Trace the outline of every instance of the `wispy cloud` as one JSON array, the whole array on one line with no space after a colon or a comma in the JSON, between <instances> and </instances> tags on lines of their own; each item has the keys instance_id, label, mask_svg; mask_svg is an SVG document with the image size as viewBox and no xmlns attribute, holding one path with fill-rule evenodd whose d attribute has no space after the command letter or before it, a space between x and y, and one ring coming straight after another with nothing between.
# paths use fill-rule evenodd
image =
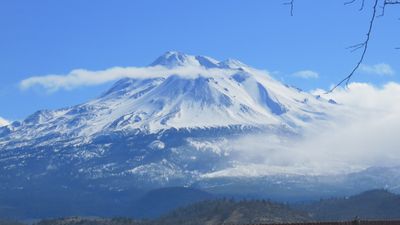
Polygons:
<instances>
[{"instance_id":1,"label":"wispy cloud","mask_svg":"<svg viewBox=\"0 0 400 225\"><path fill-rule=\"evenodd\" d=\"M395 73L395 72L389 64L384 63L380 63L378 64L372 65L368 65L364 64L360 65L360 71L365 73L379 75L383 76L386 75L394 75Z\"/></svg>"},{"instance_id":2,"label":"wispy cloud","mask_svg":"<svg viewBox=\"0 0 400 225\"><path fill-rule=\"evenodd\" d=\"M319 77L319 73L316 72L311 70L301 70L303 71L298 71L292 74L292 76L305 79L315 79Z\"/></svg>"},{"instance_id":3,"label":"wispy cloud","mask_svg":"<svg viewBox=\"0 0 400 225\"><path fill-rule=\"evenodd\" d=\"M72 70L69 74L53 74L41 76L33 76L21 81L19 85L21 89L28 89L35 86L39 86L51 92L53 92L62 89L69 90L81 86L92 86L118 80L125 77L141 79L160 77L166 77L172 75L180 75L189 77L192 76L197 76L201 74L204 76L215 76L234 73L234 71L223 69L208 69L200 67L188 66L173 68L172 69L159 66L153 67L116 67L104 70L96 71L81 69Z\"/></svg>"}]
</instances>

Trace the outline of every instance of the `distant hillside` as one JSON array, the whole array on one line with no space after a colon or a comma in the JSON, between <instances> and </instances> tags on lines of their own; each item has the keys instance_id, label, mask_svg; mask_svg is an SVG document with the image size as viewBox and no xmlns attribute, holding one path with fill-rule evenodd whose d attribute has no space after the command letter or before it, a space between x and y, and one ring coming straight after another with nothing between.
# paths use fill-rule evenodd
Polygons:
<instances>
[{"instance_id":1,"label":"distant hillside","mask_svg":"<svg viewBox=\"0 0 400 225\"><path fill-rule=\"evenodd\" d=\"M95 219L73 218L68 218L52 220L43 220L35 225L179 225L209 225L232 224L244 224L267 223L302 222L311 220L306 213L301 212L290 209L288 206L267 201L254 200L248 201L218 200L207 200L177 209L166 215L156 220L148 221L137 221L123 218L115 219Z\"/></svg>"},{"instance_id":2,"label":"distant hillside","mask_svg":"<svg viewBox=\"0 0 400 225\"><path fill-rule=\"evenodd\" d=\"M154 218L158 217L179 207L183 207L196 202L213 199L217 197L207 192L202 191L197 189L180 187L172 187L168 188L155 189L147 193L137 201L135 203L135 208L133 214L135 218Z\"/></svg>"},{"instance_id":3,"label":"distant hillside","mask_svg":"<svg viewBox=\"0 0 400 225\"><path fill-rule=\"evenodd\" d=\"M30 193L17 191L9 193L10 197L5 195L0 198L0 218L16 218L20 219L39 218L52 218L78 216L114 217L119 216L139 218L156 218L163 214L170 212L172 210L192 203L215 198L212 194L197 189L180 187L174 187L157 189L146 192L141 190L113 191L93 192L89 189L85 188L65 189L51 186L45 189L39 190L39 188L32 189ZM24 208L30 208L24 211L20 210L16 210L15 202L12 201L17 198L24 203ZM47 191L54 193L61 193L63 196L45 195L42 194ZM63 205L56 201L62 198Z\"/></svg>"},{"instance_id":4,"label":"distant hillside","mask_svg":"<svg viewBox=\"0 0 400 225\"><path fill-rule=\"evenodd\" d=\"M298 222L309 221L310 219L307 213L296 211L285 205L262 200L239 201L239 202L231 200L212 200L210 201L205 201L191 205L187 207L178 209L159 219L157 224L170 225L182 224L193 225L198 225L241 224L273 223Z\"/></svg>"},{"instance_id":5,"label":"distant hillside","mask_svg":"<svg viewBox=\"0 0 400 225\"><path fill-rule=\"evenodd\" d=\"M156 219L150 220L134 220L125 218L109 219L87 219L79 217L68 218L52 220L44 220L34 225L179 225L210 225L233 224L259 224L282 223L296 223L314 221L352 221L357 215L363 220L400 220L400 196L384 190L371 190L354 196L343 198L328 199L317 202L290 206L263 200L242 200L242 201L223 199L204 200L200 202L190 204L194 199L211 198L216 197L204 192L195 189L183 188L167 188L151 191L138 201L143 204L142 207L143 212L152 213L159 213L167 211L174 205L183 205L183 207L178 208Z\"/></svg>"},{"instance_id":6,"label":"distant hillside","mask_svg":"<svg viewBox=\"0 0 400 225\"><path fill-rule=\"evenodd\" d=\"M43 220L33 225L145 225L145 223L137 222L131 219L125 218L104 219L90 219L78 217L72 217L68 218L64 218L48 220Z\"/></svg>"},{"instance_id":7,"label":"distant hillside","mask_svg":"<svg viewBox=\"0 0 400 225\"><path fill-rule=\"evenodd\" d=\"M21 223L15 221L3 220L0 219L0 225L25 225Z\"/></svg>"},{"instance_id":8,"label":"distant hillside","mask_svg":"<svg viewBox=\"0 0 400 225\"><path fill-rule=\"evenodd\" d=\"M313 218L317 220L350 220L357 216L363 219L400 219L400 196L389 192L385 190L370 190L357 195L346 198L339 198L323 200L318 202L301 206L300 209L310 212Z\"/></svg>"}]
</instances>

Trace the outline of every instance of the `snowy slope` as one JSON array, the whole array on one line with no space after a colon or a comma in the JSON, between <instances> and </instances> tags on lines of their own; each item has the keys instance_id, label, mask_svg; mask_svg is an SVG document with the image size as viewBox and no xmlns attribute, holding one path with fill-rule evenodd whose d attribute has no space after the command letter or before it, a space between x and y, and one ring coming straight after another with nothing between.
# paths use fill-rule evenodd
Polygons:
<instances>
[{"instance_id":1,"label":"snowy slope","mask_svg":"<svg viewBox=\"0 0 400 225\"><path fill-rule=\"evenodd\" d=\"M236 60L218 61L209 57L201 56L192 56L177 52L168 52L154 61L150 66L163 66L169 68L186 67L190 68L198 67L210 72L196 76L190 76L171 74L167 76L163 75L158 78L140 79L125 78L117 82L113 87L98 98L89 102L76 106L53 111L43 110L35 113L20 123L15 123L9 126L10 131L7 138L18 140L19 144L24 145L36 139L51 136L53 141L58 141L73 138L89 139L98 135L117 131L155 133L172 128L181 129L244 126L260 127L267 126L283 126L295 130L305 126L310 120L323 118L326 111L332 105L309 94L284 85L267 75ZM0 131L0 145L7 142L1 141Z\"/></svg>"}]
</instances>

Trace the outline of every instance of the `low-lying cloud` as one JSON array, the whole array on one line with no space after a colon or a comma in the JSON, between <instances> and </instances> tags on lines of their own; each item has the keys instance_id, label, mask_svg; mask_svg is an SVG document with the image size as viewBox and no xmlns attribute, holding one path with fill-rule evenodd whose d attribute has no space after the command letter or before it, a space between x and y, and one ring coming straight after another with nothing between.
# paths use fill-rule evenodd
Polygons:
<instances>
[{"instance_id":1,"label":"low-lying cloud","mask_svg":"<svg viewBox=\"0 0 400 225\"><path fill-rule=\"evenodd\" d=\"M399 139L400 127L400 84L391 82L379 88L365 83L351 83L347 89L339 89L326 97L334 100L340 103L339 110L334 112L334 121L320 121L304 131L302 138L296 140L279 138L273 135L265 134L247 137L235 141L231 144L243 162L228 170L220 171L212 175L219 176L239 175L246 176L256 176L280 173L317 175L334 174L342 174L359 171L374 166L385 167L400 166L400 143ZM325 90L315 90L316 94L325 93Z\"/></svg>"},{"instance_id":2,"label":"low-lying cloud","mask_svg":"<svg viewBox=\"0 0 400 225\"><path fill-rule=\"evenodd\" d=\"M303 143L304 151L308 149L313 149L321 152L322 159L331 162L334 160L339 163L346 163L348 167L355 167L364 168L372 166L400 166L400 143L398 138L400 131L400 94L400 84L391 82L381 87L377 87L370 84L362 83L353 83L349 85L348 89L340 89L332 93L329 97L340 103L347 109L342 112L342 114L336 115L336 124L328 129L325 128L317 132L320 134L311 137ZM316 134L312 131L312 135Z\"/></svg>"}]
</instances>

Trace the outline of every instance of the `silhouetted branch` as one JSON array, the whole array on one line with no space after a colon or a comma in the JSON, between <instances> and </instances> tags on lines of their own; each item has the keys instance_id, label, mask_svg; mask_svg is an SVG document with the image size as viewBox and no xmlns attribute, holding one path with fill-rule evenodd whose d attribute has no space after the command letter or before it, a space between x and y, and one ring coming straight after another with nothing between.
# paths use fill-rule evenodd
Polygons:
<instances>
[{"instance_id":1,"label":"silhouetted branch","mask_svg":"<svg viewBox=\"0 0 400 225\"><path fill-rule=\"evenodd\" d=\"M362 11L364 9L365 1L366 0L362 0L361 6L359 10L360 11Z\"/></svg>"},{"instance_id":2,"label":"silhouetted branch","mask_svg":"<svg viewBox=\"0 0 400 225\"><path fill-rule=\"evenodd\" d=\"M347 87L350 80L359 67L363 61L368 48L368 46L371 34L376 17L377 9L379 0L374 0L373 11L372 16L371 16L368 30L365 41L356 45L349 47L354 49L352 51L357 50L362 48L363 50L358 62L350 73L330 90L326 93L330 93L336 89L336 88L344 83Z\"/></svg>"},{"instance_id":3,"label":"silhouetted branch","mask_svg":"<svg viewBox=\"0 0 400 225\"><path fill-rule=\"evenodd\" d=\"M356 0L350 0L352 1L345 2L344 5L346 5L354 3Z\"/></svg>"},{"instance_id":4,"label":"silhouetted branch","mask_svg":"<svg viewBox=\"0 0 400 225\"><path fill-rule=\"evenodd\" d=\"M294 0L290 0L290 1L282 4L287 5L291 6L290 7L290 12L291 16L293 16L294 2Z\"/></svg>"},{"instance_id":5,"label":"silhouetted branch","mask_svg":"<svg viewBox=\"0 0 400 225\"><path fill-rule=\"evenodd\" d=\"M362 0L361 3L361 5L359 11L362 11L364 9L365 1L366 0ZM350 0L352 1L345 2L344 5L354 4L353 3L357 0Z\"/></svg>"},{"instance_id":6,"label":"silhouetted branch","mask_svg":"<svg viewBox=\"0 0 400 225\"><path fill-rule=\"evenodd\" d=\"M381 8L382 8L382 13L381 11L380 17L383 16L384 16L386 7L387 5L391 5L400 4L400 0L384 0L383 5Z\"/></svg>"},{"instance_id":7,"label":"silhouetted branch","mask_svg":"<svg viewBox=\"0 0 400 225\"><path fill-rule=\"evenodd\" d=\"M369 22L368 31L367 31L365 40L363 42L347 47L352 52L362 49L362 52L359 59L356 64L348 75L334 86L333 88L326 92L326 94L333 92L336 88L345 83L346 87L347 87L351 79L354 74L358 69L362 63L365 57L368 47L371 35L373 30L374 24L376 18L384 15L386 7L389 5L400 5L400 0L372 0L373 2L372 13ZM290 13L293 17L294 1L295 0L291 0L282 4L290 6ZM365 10L365 0L361 0L361 5L359 11ZM344 3L344 5L354 4L357 0L350 0ZM382 10L380 15L377 14L379 6ZM400 47L396 47L395 50L400 50Z\"/></svg>"}]
</instances>

